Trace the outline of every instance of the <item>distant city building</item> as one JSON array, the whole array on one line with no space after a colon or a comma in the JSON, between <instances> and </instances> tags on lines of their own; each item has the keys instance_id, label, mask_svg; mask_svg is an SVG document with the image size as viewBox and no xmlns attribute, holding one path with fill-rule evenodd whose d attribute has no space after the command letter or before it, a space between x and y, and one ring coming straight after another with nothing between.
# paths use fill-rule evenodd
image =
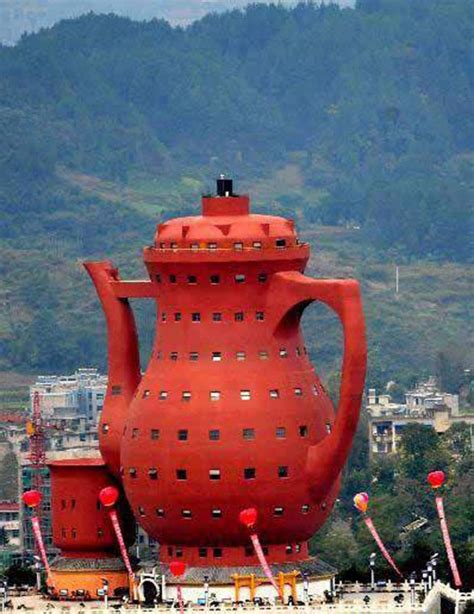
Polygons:
<instances>
[{"instance_id":1,"label":"distant city building","mask_svg":"<svg viewBox=\"0 0 474 614\"><path fill-rule=\"evenodd\" d=\"M452 424L462 422L470 425L471 431L471 439L474 448L474 415L470 414L460 415L459 410L459 399L458 395L447 393L440 391L435 378L431 376L426 382L422 382L413 390L405 393L405 403L399 403L393 402L389 393L377 394L375 387L369 389L367 409L369 416L369 432L370 454L375 455L396 453L404 428L409 424L422 424L430 426L438 433L442 433L449 429Z\"/></svg>"},{"instance_id":2,"label":"distant city building","mask_svg":"<svg viewBox=\"0 0 474 614\"><path fill-rule=\"evenodd\" d=\"M30 388L30 394L31 400L35 392L39 392L43 418L49 422L64 428L74 428L74 430L84 430L91 425L96 427L104 402L107 384L107 376L100 374L97 369L81 368L71 375L51 376L38 376L37 380Z\"/></svg>"},{"instance_id":3,"label":"distant city building","mask_svg":"<svg viewBox=\"0 0 474 614\"><path fill-rule=\"evenodd\" d=\"M10 501L0 501L0 546L18 546L20 542L19 506L18 502Z\"/></svg>"}]
</instances>

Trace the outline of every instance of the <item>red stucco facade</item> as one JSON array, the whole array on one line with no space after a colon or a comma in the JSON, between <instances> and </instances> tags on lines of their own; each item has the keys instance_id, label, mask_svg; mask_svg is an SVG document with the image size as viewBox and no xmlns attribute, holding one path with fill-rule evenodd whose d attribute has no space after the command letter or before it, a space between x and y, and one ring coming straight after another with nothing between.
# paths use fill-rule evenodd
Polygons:
<instances>
[{"instance_id":1,"label":"red stucco facade","mask_svg":"<svg viewBox=\"0 0 474 614\"><path fill-rule=\"evenodd\" d=\"M271 562L307 559L306 542L325 521L337 496L340 473L346 460L356 428L364 384L366 355L364 320L358 283L352 280L311 279L304 275L310 247L297 239L293 223L281 217L250 214L248 197L226 195L203 198L203 215L175 219L159 225L152 245L143 251L149 278L144 281L122 281L110 262L85 263L104 309L108 329L109 383L100 426L100 450L112 480L120 482L136 519L161 545L160 557L163 561L180 557L191 565L256 565L247 533L238 520L240 510L253 505L259 511L258 532ZM322 301L338 314L345 334L340 399L337 414L308 357L299 324L304 308L314 301ZM156 335L148 364L141 377L137 336L129 298L150 298L157 303ZM92 522L84 515L83 524Z\"/></svg>"}]
</instances>

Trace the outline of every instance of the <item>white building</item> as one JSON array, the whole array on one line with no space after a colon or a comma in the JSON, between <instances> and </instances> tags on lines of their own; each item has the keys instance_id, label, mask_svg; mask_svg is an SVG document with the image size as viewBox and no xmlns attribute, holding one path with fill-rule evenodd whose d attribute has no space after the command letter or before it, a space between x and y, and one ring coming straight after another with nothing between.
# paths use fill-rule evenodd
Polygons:
<instances>
[{"instance_id":1,"label":"white building","mask_svg":"<svg viewBox=\"0 0 474 614\"><path fill-rule=\"evenodd\" d=\"M0 530L4 534L4 538L6 543L5 545L12 546L18 546L20 542L20 532L19 509L19 505L17 502L9 501L0 501Z\"/></svg>"},{"instance_id":2,"label":"white building","mask_svg":"<svg viewBox=\"0 0 474 614\"><path fill-rule=\"evenodd\" d=\"M397 452L398 445L404 429L409 424L422 424L433 427L437 433L444 433L453 423L462 422L470 425L471 431L471 439L474 443L474 414L459 414L459 399L458 395L447 393L440 391L435 378L431 376L428 381L420 383L415 389L405 394L405 403L393 403L389 393L378 394L374 388L369 389L367 409L369 416L369 440L371 456Z\"/></svg>"},{"instance_id":3,"label":"white building","mask_svg":"<svg viewBox=\"0 0 474 614\"><path fill-rule=\"evenodd\" d=\"M42 414L44 418L54 422L59 421L63 426L82 419L85 425L92 426L97 424L104 402L107 384L107 376L100 374L97 369L80 368L73 375L63 376L38 376L37 380L30 388L31 403L35 392L39 392L41 401Z\"/></svg>"}]
</instances>

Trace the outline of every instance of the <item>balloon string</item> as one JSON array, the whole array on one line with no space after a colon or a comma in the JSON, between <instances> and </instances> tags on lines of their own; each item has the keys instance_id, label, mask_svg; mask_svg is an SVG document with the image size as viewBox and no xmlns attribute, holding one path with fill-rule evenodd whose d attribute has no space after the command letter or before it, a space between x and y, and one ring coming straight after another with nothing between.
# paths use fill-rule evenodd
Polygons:
<instances>
[{"instance_id":1,"label":"balloon string","mask_svg":"<svg viewBox=\"0 0 474 614\"><path fill-rule=\"evenodd\" d=\"M115 509L110 509L109 514L112 524L119 546L122 558L126 567L128 573L131 578L133 578L134 574L131 566L130 561L122 533L118 518L117 513Z\"/></svg>"},{"instance_id":2,"label":"balloon string","mask_svg":"<svg viewBox=\"0 0 474 614\"><path fill-rule=\"evenodd\" d=\"M38 517L34 516L31 519L34 537L37 544L40 555L45 569L49 580L51 572L45 549L41 531L40 524Z\"/></svg>"},{"instance_id":3,"label":"balloon string","mask_svg":"<svg viewBox=\"0 0 474 614\"><path fill-rule=\"evenodd\" d=\"M184 605L182 591L181 585L178 585L177 587L178 603L179 601L180 614L183 614L184 612Z\"/></svg>"},{"instance_id":4,"label":"balloon string","mask_svg":"<svg viewBox=\"0 0 474 614\"><path fill-rule=\"evenodd\" d=\"M275 589L280 596L280 591L278 586L273 576L264 554L257 534L253 532L250 536L254 549L258 558L263 571L266 576Z\"/></svg>"},{"instance_id":5,"label":"balloon string","mask_svg":"<svg viewBox=\"0 0 474 614\"><path fill-rule=\"evenodd\" d=\"M382 554L387 561L400 577L402 577L402 575L392 558L386 549L370 517L364 515L364 521L367 527L372 535L378 546Z\"/></svg>"},{"instance_id":6,"label":"balloon string","mask_svg":"<svg viewBox=\"0 0 474 614\"><path fill-rule=\"evenodd\" d=\"M443 500L441 496L436 496L435 499L438 515L440 520L441 530L450 566L456 587L461 587L462 583L455 558L450 537L445 515Z\"/></svg>"}]
</instances>

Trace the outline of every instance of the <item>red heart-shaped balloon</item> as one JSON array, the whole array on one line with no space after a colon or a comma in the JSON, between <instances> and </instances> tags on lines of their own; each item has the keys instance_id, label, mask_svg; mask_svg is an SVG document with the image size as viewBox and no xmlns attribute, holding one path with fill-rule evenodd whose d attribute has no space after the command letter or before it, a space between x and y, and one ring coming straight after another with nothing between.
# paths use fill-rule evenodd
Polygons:
<instances>
[{"instance_id":1,"label":"red heart-shaped balloon","mask_svg":"<svg viewBox=\"0 0 474 614\"><path fill-rule=\"evenodd\" d=\"M37 507L40 503L42 499L42 495L40 491L36 490L30 490L23 493L22 497L23 501L27 506L32 508Z\"/></svg>"},{"instance_id":2,"label":"red heart-shaped balloon","mask_svg":"<svg viewBox=\"0 0 474 614\"><path fill-rule=\"evenodd\" d=\"M442 486L445 480L445 474L442 470L438 470L436 471L430 472L427 477L427 479L432 488L436 489Z\"/></svg>"},{"instance_id":3,"label":"red heart-shaped balloon","mask_svg":"<svg viewBox=\"0 0 474 614\"><path fill-rule=\"evenodd\" d=\"M116 504L119 497L119 492L117 488L113 486L109 486L102 489L99 494L99 499L104 507L110 507Z\"/></svg>"},{"instance_id":4,"label":"red heart-shaped balloon","mask_svg":"<svg viewBox=\"0 0 474 614\"><path fill-rule=\"evenodd\" d=\"M256 508L248 508L240 511L239 518L240 522L248 528L253 528L257 521L258 514Z\"/></svg>"},{"instance_id":5,"label":"red heart-shaped balloon","mask_svg":"<svg viewBox=\"0 0 474 614\"><path fill-rule=\"evenodd\" d=\"M175 576L179 576L183 575L186 569L186 565L184 562L180 561L171 561L169 565L170 572Z\"/></svg>"}]
</instances>

